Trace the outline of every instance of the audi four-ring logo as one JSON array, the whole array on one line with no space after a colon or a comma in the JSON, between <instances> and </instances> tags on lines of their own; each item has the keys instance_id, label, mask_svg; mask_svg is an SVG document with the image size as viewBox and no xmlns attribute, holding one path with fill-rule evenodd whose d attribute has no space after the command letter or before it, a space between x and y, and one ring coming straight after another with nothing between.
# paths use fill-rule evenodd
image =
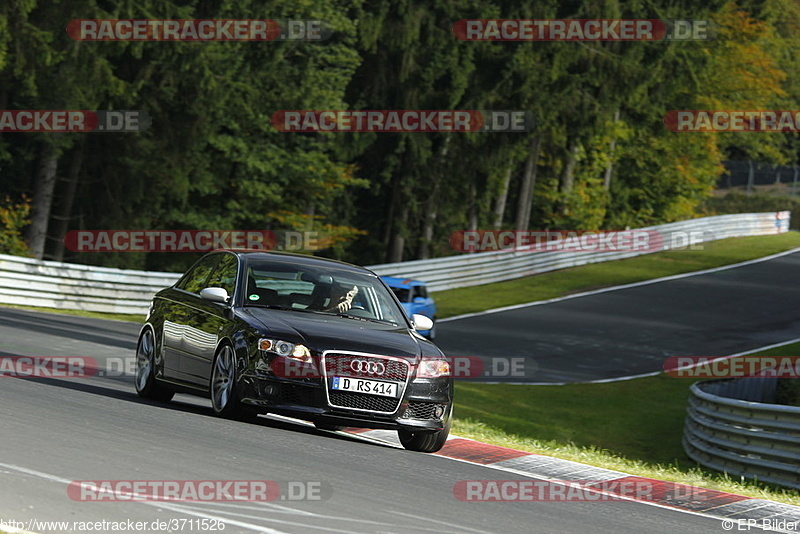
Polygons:
<instances>
[{"instance_id":1,"label":"audi four-ring logo","mask_svg":"<svg viewBox=\"0 0 800 534\"><path fill-rule=\"evenodd\" d=\"M385 365L380 362L361 360L352 360L350 366L350 367L354 372L378 375L382 375L385 373L386 369Z\"/></svg>"}]
</instances>

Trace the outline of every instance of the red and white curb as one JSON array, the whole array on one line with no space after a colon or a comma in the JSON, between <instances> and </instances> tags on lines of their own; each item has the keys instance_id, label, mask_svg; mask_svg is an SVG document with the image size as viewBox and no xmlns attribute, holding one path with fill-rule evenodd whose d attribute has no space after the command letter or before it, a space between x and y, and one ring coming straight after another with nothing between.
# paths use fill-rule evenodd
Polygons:
<instances>
[{"instance_id":1,"label":"red and white curb","mask_svg":"<svg viewBox=\"0 0 800 534\"><path fill-rule=\"evenodd\" d=\"M759 525L766 523L788 525L791 530L769 529L775 532L795 533L800 531L800 507L776 502L681 484L642 477L570 461L489 444L451 435L444 447L434 455L484 466L493 469L556 483L568 481L601 481L610 483L604 487L614 487L616 482L622 488L638 484L649 484L653 489L645 499L619 495L623 499L731 521L734 529L753 520ZM362 438L397 447L401 447L395 431L348 428L342 432ZM754 531L759 528L754 524Z\"/></svg>"}]
</instances>

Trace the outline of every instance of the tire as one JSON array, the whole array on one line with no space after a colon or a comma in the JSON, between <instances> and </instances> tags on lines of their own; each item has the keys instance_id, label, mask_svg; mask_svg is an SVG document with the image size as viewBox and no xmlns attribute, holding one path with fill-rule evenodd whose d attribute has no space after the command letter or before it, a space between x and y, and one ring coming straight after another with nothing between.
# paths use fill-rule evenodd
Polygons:
<instances>
[{"instance_id":1,"label":"tire","mask_svg":"<svg viewBox=\"0 0 800 534\"><path fill-rule=\"evenodd\" d=\"M437 431L416 431L398 430L398 436L401 443L406 450L420 452L431 453L439 451L445 444L450 431L452 418L452 405L444 429Z\"/></svg>"},{"instance_id":2,"label":"tire","mask_svg":"<svg viewBox=\"0 0 800 534\"><path fill-rule=\"evenodd\" d=\"M137 344L136 357L136 368L134 381L137 393L142 398L164 402L170 401L174 395L173 391L161 385L156 381L155 374L155 356L156 352L155 339L152 329L147 328L140 337Z\"/></svg>"},{"instance_id":3,"label":"tire","mask_svg":"<svg viewBox=\"0 0 800 534\"><path fill-rule=\"evenodd\" d=\"M347 427L341 425L337 425L325 423L319 423L315 422L314 424L316 428L320 430L333 431L338 431L342 430Z\"/></svg>"},{"instance_id":4,"label":"tire","mask_svg":"<svg viewBox=\"0 0 800 534\"><path fill-rule=\"evenodd\" d=\"M246 414L243 410L239 401L235 385L236 371L235 355L233 349L228 343L221 345L214 359L209 387L213 410L215 415L226 418L244 418Z\"/></svg>"}]
</instances>

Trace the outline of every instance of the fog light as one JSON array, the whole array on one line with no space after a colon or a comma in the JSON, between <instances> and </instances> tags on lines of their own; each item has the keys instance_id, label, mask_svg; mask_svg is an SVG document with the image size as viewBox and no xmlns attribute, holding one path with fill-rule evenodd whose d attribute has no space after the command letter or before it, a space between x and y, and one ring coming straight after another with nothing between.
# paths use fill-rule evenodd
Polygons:
<instances>
[{"instance_id":1,"label":"fog light","mask_svg":"<svg viewBox=\"0 0 800 534\"><path fill-rule=\"evenodd\" d=\"M436 419L441 419L445 411L445 407L442 405L437 405L434 409L434 415Z\"/></svg>"}]
</instances>

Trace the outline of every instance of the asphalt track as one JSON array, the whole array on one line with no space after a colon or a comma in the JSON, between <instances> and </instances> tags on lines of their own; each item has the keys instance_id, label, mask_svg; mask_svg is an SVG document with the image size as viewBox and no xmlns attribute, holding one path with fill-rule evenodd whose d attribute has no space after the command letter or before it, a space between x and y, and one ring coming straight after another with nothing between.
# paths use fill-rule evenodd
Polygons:
<instances>
[{"instance_id":1,"label":"asphalt track","mask_svg":"<svg viewBox=\"0 0 800 534\"><path fill-rule=\"evenodd\" d=\"M800 251L765 261L715 272L595 294L500 312L480 315L438 323L436 343L450 356L479 356L485 363L486 375L472 379L486 381L551 383L578 382L611 379L660 371L669 356L722 356L746 351L800 337ZM510 368L501 362L492 367L492 359L525 358L517 376L510 376Z\"/></svg>"},{"instance_id":2,"label":"asphalt track","mask_svg":"<svg viewBox=\"0 0 800 534\"><path fill-rule=\"evenodd\" d=\"M721 532L721 521L634 502L566 502L488 503L461 502L453 496L453 485L460 480L511 480L525 477L442 457L410 452L348 436L317 431L307 426L261 417L259 423L244 423L214 418L208 400L180 395L170 404L147 403L136 396L130 376L87 378L0 378L0 521L128 521L216 518L226 522L225 533L278 532L460 533L556 532L561 533ZM86 502L70 500L66 491L70 482L77 480L260 480L319 482L332 489L326 500L237 503L198 503ZM117 358L132 359L136 326L124 323L4 309L0 311L0 356L91 356L103 367L116 367ZM58 532L79 532L68 528Z\"/></svg>"},{"instance_id":3,"label":"asphalt track","mask_svg":"<svg viewBox=\"0 0 800 534\"><path fill-rule=\"evenodd\" d=\"M129 375L87 378L0 378L0 521L142 521L207 518L225 521L225 533L274 532L475 533L539 532L578 533L691 533L724 532L720 520L634 502L461 502L453 496L453 486L460 480L521 479L525 477L443 457L410 452L349 436L318 431L306 425L262 417L255 424L215 419L208 400L180 395L169 405L142 401L136 395ZM528 355L555 368L551 378L585 378L658 369L664 357L672 354L725 353L797 337L796 289L792 285L800 257L796 254L768 262L716 273L441 324L440 337L445 348L459 335L482 342L479 346L505 348L500 354L518 354L532 343L538 349ZM132 361L137 325L0 308L0 356L88 356L97 359L100 368L119 368L119 362ZM70 500L66 487L75 480L269 480L319 483L330 489L325 500L238 503L86 502ZM579 362L586 366L580 374L570 370ZM79 532L69 527L58 532Z\"/></svg>"}]
</instances>

